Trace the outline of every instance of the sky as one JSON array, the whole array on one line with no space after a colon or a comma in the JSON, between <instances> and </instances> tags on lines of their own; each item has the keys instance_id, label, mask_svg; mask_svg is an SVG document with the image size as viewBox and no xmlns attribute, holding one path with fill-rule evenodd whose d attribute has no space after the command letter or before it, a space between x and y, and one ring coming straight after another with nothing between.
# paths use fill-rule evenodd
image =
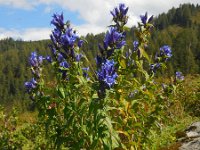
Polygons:
<instances>
[{"instance_id":1,"label":"sky","mask_svg":"<svg viewBox=\"0 0 200 150\"><path fill-rule=\"evenodd\" d=\"M187 3L200 4L200 0L0 0L0 39L4 39L8 37L11 37L15 39L20 39L26 41L35 41L45 39L49 39L50 34L53 29L53 25L50 24L53 14L56 13L60 14L63 13L65 21L70 20L72 27L76 30L79 35L86 35L87 33L91 33L95 34L103 32L107 30L112 21L112 17L110 11L114 9L120 3L125 3L129 8L128 17L129 15L129 20L127 26L130 27L137 24L139 20L140 15L144 15L146 11L150 15L156 16L161 13L166 12L173 7L177 8L181 4Z\"/></svg>"}]
</instances>

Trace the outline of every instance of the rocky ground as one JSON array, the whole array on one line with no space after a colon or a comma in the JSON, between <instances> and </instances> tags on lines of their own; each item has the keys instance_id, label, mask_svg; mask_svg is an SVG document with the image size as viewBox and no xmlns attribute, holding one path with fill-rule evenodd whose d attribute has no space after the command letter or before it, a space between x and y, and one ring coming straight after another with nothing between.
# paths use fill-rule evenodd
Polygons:
<instances>
[{"instance_id":1,"label":"rocky ground","mask_svg":"<svg viewBox=\"0 0 200 150\"><path fill-rule=\"evenodd\" d=\"M200 150L200 122L195 122L193 123L184 130L186 131L178 131L176 134L178 140L177 141L177 142L170 146L169 147L160 149L161 150Z\"/></svg>"}]
</instances>

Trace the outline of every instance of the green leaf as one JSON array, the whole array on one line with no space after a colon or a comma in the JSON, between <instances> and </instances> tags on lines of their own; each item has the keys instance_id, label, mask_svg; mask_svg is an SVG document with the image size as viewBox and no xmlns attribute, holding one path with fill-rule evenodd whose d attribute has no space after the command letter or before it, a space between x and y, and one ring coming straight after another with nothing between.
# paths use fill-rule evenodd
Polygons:
<instances>
[{"instance_id":1,"label":"green leaf","mask_svg":"<svg viewBox=\"0 0 200 150\"><path fill-rule=\"evenodd\" d=\"M124 69L126 69L126 59L122 57L118 59L120 66Z\"/></svg>"},{"instance_id":2,"label":"green leaf","mask_svg":"<svg viewBox=\"0 0 200 150\"><path fill-rule=\"evenodd\" d=\"M60 88L57 88L58 95L62 98L65 98L65 93L63 87L58 87Z\"/></svg>"},{"instance_id":3,"label":"green leaf","mask_svg":"<svg viewBox=\"0 0 200 150\"><path fill-rule=\"evenodd\" d=\"M150 59L148 55L144 49L140 47L139 48L139 49L141 53L141 55L145 57L148 61L149 63L150 61Z\"/></svg>"}]
</instances>

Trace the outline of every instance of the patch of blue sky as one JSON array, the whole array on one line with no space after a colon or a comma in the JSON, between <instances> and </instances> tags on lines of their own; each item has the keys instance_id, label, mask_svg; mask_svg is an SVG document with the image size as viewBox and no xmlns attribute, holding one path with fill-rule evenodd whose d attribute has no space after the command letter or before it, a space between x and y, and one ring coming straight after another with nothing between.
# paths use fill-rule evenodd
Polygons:
<instances>
[{"instance_id":1,"label":"patch of blue sky","mask_svg":"<svg viewBox=\"0 0 200 150\"><path fill-rule=\"evenodd\" d=\"M68 10L65 10L60 7L57 5L50 6L44 5L38 5L38 6L32 9L28 10L10 7L8 6L0 6L0 28L11 29L19 29L19 30L27 28L46 28L51 27L50 24L51 19L52 21L52 16L54 13L58 13L59 14L63 12L65 21L70 20L71 23L76 25L80 25L85 23L85 21L84 20L80 18L79 14L76 12L72 12Z\"/></svg>"}]
</instances>

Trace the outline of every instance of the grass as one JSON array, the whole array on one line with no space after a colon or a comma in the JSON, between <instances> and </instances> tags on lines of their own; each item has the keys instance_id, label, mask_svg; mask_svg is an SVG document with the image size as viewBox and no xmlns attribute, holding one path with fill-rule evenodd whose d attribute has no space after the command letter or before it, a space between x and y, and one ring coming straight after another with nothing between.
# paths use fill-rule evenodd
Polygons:
<instances>
[{"instance_id":1,"label":"grass","mask_svg":"<svg viewBox=\"0 0 200 150\"><path fill-rule=\"evenodd\" d=\"M150 138L152 139L152 150L165 150L169 149L171 150L176 149L179 145L180 147L180 143L177 142L177 138L178 138L180 133L184 133L183 132L187 126L196 121L199 121L199 118L195 117L192 117L186 114L185 113L184 117L176 120L170 124L170 123L162 128L161 132L159 133L152 133Z\"/></svg>"},{"instance_id":2,"label":"grass","mask_svg":"<svg viewBox=\"0 0 200 150\"><path fill-rule=\"evenodd\" d=\"M172 119L165 123L165 126L162 126L160 133L156 133L152 132L150 137L152 141L152 145L151 149L154 150L178 150L178 147L180 147L181 143L177 142L177 140L181 135L179 134L184 134L184 129L185 131L186 127L192 123L200 120L200 113L199 115L200 110L197 107L200 102L200 75L189 75L185 77L185 81L183 83L179 88L179 89L176 94L174 98L173 96L174 101L173 105L168 110L171 114Z\"/></svg>"}]
</instances>

